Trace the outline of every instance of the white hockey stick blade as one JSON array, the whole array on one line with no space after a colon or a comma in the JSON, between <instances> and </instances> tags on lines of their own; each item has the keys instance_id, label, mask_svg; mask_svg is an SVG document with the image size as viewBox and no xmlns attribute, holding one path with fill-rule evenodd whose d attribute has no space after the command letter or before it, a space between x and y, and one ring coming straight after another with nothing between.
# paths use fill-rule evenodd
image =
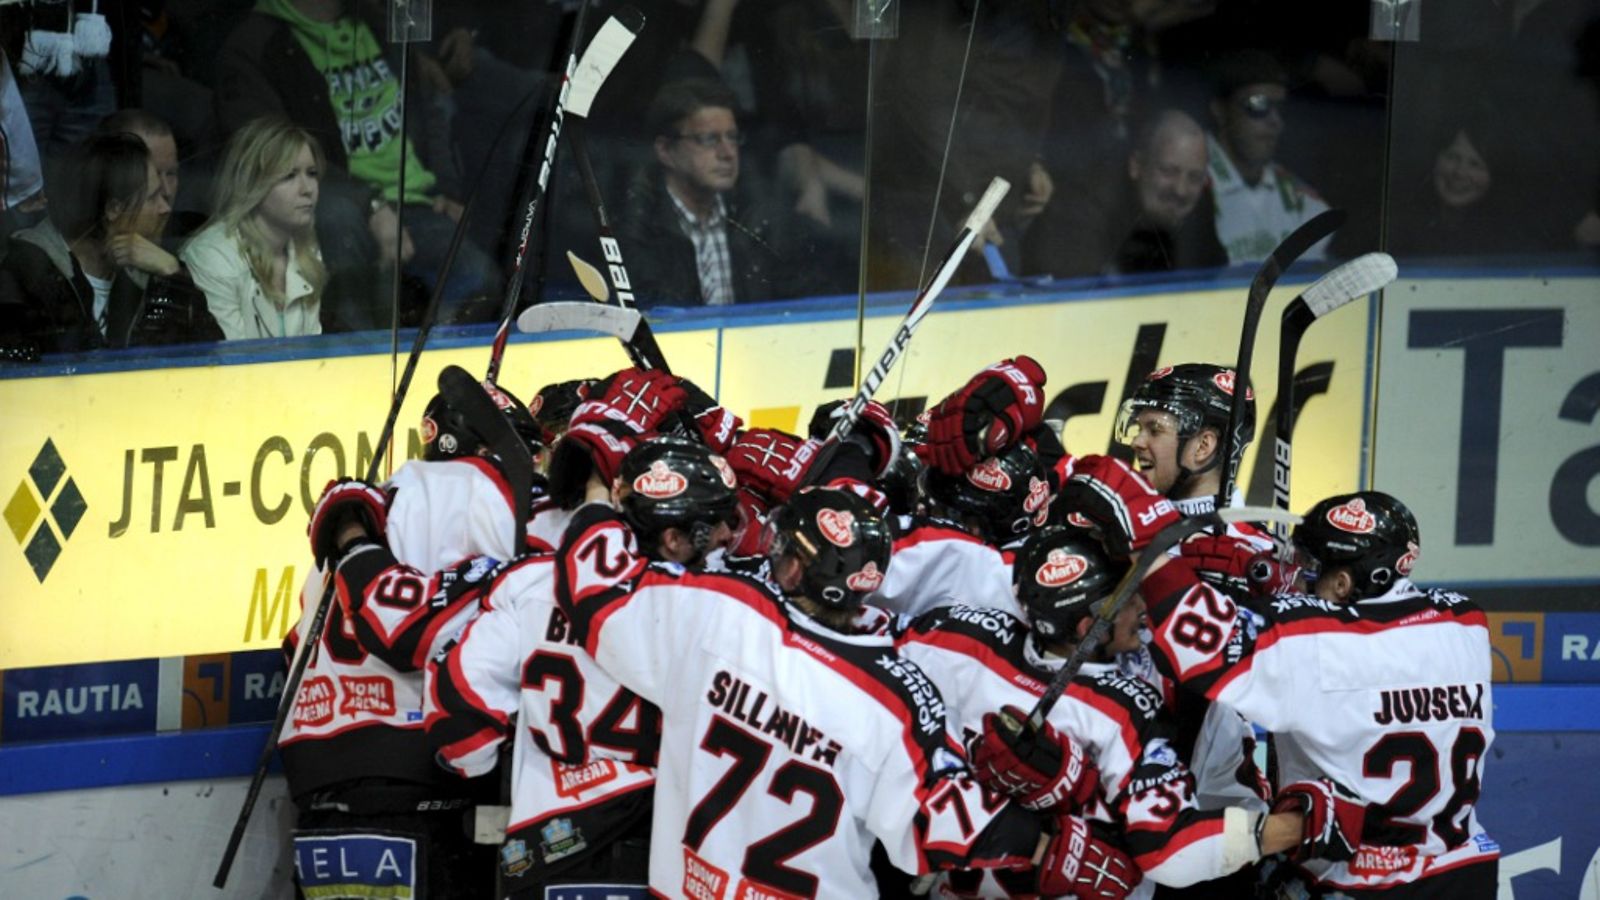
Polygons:
<instances>
[{"instance_id":1,"label":"white hockey stick blade","mask_svg":"<svg viewBox=\"0 0 1600 900\"><path fill-rule=\"evenodd\" d=\"M1330 271L1302 292L1301 296L1314 316L1318 318L1356 299L1363 297L1392 283L1397 277L1398 269L1394 259L1386 253L1373 252L1349 261Z\"/></svg>"},{"instance_id":2,"label":"white hockey stick blade","mask_svg":"<svg viewBox=\"0 0 1600 900\"><path fill-rule=\"evenodd\" d=\"M603 304L608 304L611 297L609 286L604 276L596 267L569 250L566 255L569 262L582 287L596 301Z\"/></svg>"},{"instance_id":3,"label":"white hockey stick blade","mask_svg":"<svg viewBox=\"0 0 1600 900\"><path fill-rule=\"evenodd\" d=\"M1009 190L1010 184L1003 178L995 176L965 222L965 228L974 232L978 232L991 217Z\"/></svg>"},{"instance_id":4,"label":"white hockey stick blade","mask_svg":"<svg viewBox=\"0 0 1600 900\"><path fill-rule=\"evenodd\" d=\"M609 335L626 343L633 339L641 321L641 314L636 310L605 304L576 301L538 303L522 312L516 322L521 333L546 333L568 331L578 331Z\"/></svg>"},{"instance_id":5,"label":"white hockey stick blade","mask_svg":"<svg viewBox=\"0 0 1600 900\"><path fill-rule=\"evenodd\" d=\"M1300 524L1304 519L1301 515L1285 510L1267 507L1247 507L1227 507L1217 511L1218 517L1227 523L1248 522L1260 522L1280 524L1291 526Z\"/></svg>"},{"instance_id":6,"label":"white hockey stick blade","mask_svg":"<svg viewBox=\"0 0 1600 900\"><path fill-rule=\"evenodd\" d=\"M620 10L603 24L581 56L570 82L566 111L571 114L587 118L593 103L601 88L621 58L630 47L644 23L644 17L638 10L630 6Z\"/></svg>"}]
</instances>

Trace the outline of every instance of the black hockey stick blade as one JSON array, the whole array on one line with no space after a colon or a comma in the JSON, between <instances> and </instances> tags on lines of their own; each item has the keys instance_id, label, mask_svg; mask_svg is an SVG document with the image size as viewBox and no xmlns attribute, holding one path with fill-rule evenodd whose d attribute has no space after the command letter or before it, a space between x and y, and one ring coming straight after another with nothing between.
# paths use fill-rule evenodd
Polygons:
<instances>
[{"instance_id":1,"label":"black hockey stick blade","mask_svg":"<svg viewBox=\"0 0 1600 900\"><path fill-rule=\"evenodd\" d=\"M1303 223L1282 241L1263 263L1252 280L1249 288L1235 367L1235 387L1226 433L1222 436L1220 461L1222 475L1215 505L1219 509L1226 507L1230 501L1237 474L1237 466L1234 456L1239 445L1237 432L1243 419L1244 409L1248 395L1250 368L1259 321L1270 293L1283 273L1313 246L1336 231L1346 219L1346 212L1330 208Z\"/></svg>"},{"instance_id":2,"label":"black hockey stick blade","mask_svg":"<svg viewBox=\"0 0 1600 900\"><path fill-rule=\"evenodd\" d=\"M525 544L527 518L532 497L533 463L531 450L515 430L507 410L495 396L501 390L485 382L481 383L461 367L452 365L441 370L438 379L438 390L448 404L462 414L472 430L496 456L510 489L515 522L512 547L519 548Z\"/></svg>"},{"instance_id":3,"label":"black hockey stick blade","mask_svg":"<svg viewBox=\"0 0 1600 900\"><path fill-rule=\"evenodd\" d=\"M1387 253L1369 253L1340 265L1309 286L1286 307L1281 319L1276 401L1277 415L1274 423L1273 498L1275 509L1290 509L1290 488L1292 473L1292 435L1295 424L1295 377L1299 347L1306 332L1318 319L1393 282L1398 274L1397 265ZM1281 556L1286 559L1290 556L1288 526L1275 522L1272 531Z\"/></svg>"},{"instance_id":4,"label":"black hockey stick blade","mask_svg":"<svg viewBox=\"0 0 1600 900\"><path fill-rule=\"evenodd\" d=\"M1250 521L1254 522L1299 521L1299 517L1274 509L1254 507L1230 507L1177 521L1157 533L1135 559L1112 595L1101 603L1090 630L1077 645L1065 664L1056 672L1024 723L1008 723L1037 736L1048 715L1074 676L1106 640L1114 620L1125 604L1139 589L1145 576L1158 560L1187 538L1206 530L1224 531L1229 523Z\"/></svg>"}]
</instances>

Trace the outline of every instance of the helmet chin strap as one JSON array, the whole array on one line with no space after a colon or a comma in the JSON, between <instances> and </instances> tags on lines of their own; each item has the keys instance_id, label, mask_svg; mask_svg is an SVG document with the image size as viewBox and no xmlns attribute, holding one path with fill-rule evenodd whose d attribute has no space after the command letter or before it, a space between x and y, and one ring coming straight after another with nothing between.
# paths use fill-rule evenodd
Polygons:
<instances>
[{"instance_id":1,"label":"helmet chin strap","mask_svg":"<svg viewBox=\"0 0 1600 900\"><path fill-rule=\"evenodd\" d=\"M1185 487L1196 477L1217 468L1220 462L1220 449L1212 453L1210 461L1198 468L1191 469L1182 463L1182 458L1189 443L1200 435L1198 431L1182 440L1177 448L1177 461L1178 475L1172 487L1167 493L1171 495L1179 492Z\"/></svg>"}]
</instances>

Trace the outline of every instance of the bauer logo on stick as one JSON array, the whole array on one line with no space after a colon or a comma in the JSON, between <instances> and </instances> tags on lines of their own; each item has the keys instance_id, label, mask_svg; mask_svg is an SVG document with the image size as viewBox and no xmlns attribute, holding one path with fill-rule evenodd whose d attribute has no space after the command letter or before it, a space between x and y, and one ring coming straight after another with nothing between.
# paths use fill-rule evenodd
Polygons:
<instances>
[{"instance_id":1,"label":"bauer logo on stick","mask_svg":"<svg viewBox=\"0 0 1600 900\"><path fill-rule=\"evenodd\" d=\"M1036 571L1035 580L1042 586L1050 588L1058 588L1072 583L1084 575L1089 569L1089 562L1085 557L1069 553L1058 548L1050 551L1044 564Z\"/></svg>"},{"instance_id":2,"label":"bauer logo on stick","mask_svg":"<svg viewBox=\"0 0 1600 900\"><path fill-rule=\"evenodd\" d=\"M1004 492L1010 490L1013 481L1001 467L998 459L991 457L969 468L966 474L967 481L984 490L994 492Z\"/></svg>"},{"instance_id":3,"label":"bauer logo on stick","mask_svg":"<svg viewBox=\"0 0 1600 900\"><path fill-rule=\"evenodd\" d=\"M1364 500L1357 498L1345 504L1330 509L1326 515L1327 521L1336 528L1354 534L1365 534L1373 532L1377 523L1376 516L1366 510Z\"/></svg>"},{"instance_id":4,"label":"bauer logo on stick","mask_svg":"<svg viewBox=\"0 0 1600 900\"><path fill-rule=\"evenodd\" d=\"M822 509L817 516L817 523L822 536L837 547L845 548L854 544L855 540L854 528L855 522L853 514L849 511L829 509Z\"/></svg>"},{"instance_id":5,"label":"bauer logo on stick","mask_svg":"<svg viewBox=\"0 0 1600 900\"><path fill-rule=\"evenodd\" d=\"M634 490L647 497L657 500L669 499L685 492L688 487L688 481L684 476L671 470L663 460L657 460L651 464L649 470L636 477L633 482Z\"/></svg>"},{"instance_id":6,"label":"bauer logo on stick","mask_svg":"<svg viewBox=\"0 0 1600 900\"><path fill-rule=\"evenodd\" d=\"M852 590L865 593L878 589L883 581L883 575L874 561L869 561L862 569L851 575L846 580L846 586Z\"/></svg>"}]
</instances>

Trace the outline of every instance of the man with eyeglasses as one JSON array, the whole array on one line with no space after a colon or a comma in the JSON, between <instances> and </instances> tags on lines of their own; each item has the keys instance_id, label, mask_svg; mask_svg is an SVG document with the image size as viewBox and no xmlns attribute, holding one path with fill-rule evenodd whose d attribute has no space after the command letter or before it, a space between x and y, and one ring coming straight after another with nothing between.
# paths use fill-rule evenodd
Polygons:
<instances>
[{"instance_id":1,"label":"man with eyeglasses","mask_svg":"<svg viewBox=\"0 0 1600 900\"><path fill-rule=\"evenodd\" d=\"M1283 238L1304 222L1329 208L1317 192L1274 159L1284 127L1283 109L1287 94L1287 74L1279 62L1263 50L1243 50L1220 63L1210 110L1217 130L1209 138L1211 178L1215 201L1217 237L1228 252L1230 264L1236 265L1265 259ZM1322 240L1305 255L1310 260L1325 257L1329 239Z\"/></svg>"},{"instance_id":2,"label":"man with eyeglasses","mask_svg":"<svg viewBox=\"0 0 1600 900\"><path fill-rule=\"evenodd\" d=\"M735 94L721 82L694 77L665 85L652 102L646 117L652 131L655 166L639 174L631 185L620 237L639 304L726 306L737 303L807 295L816 283L816 241L812 230L775 204L760 202L741 182L741 149L746 137L737 125Z\"/></svg>"}]
</instances>

